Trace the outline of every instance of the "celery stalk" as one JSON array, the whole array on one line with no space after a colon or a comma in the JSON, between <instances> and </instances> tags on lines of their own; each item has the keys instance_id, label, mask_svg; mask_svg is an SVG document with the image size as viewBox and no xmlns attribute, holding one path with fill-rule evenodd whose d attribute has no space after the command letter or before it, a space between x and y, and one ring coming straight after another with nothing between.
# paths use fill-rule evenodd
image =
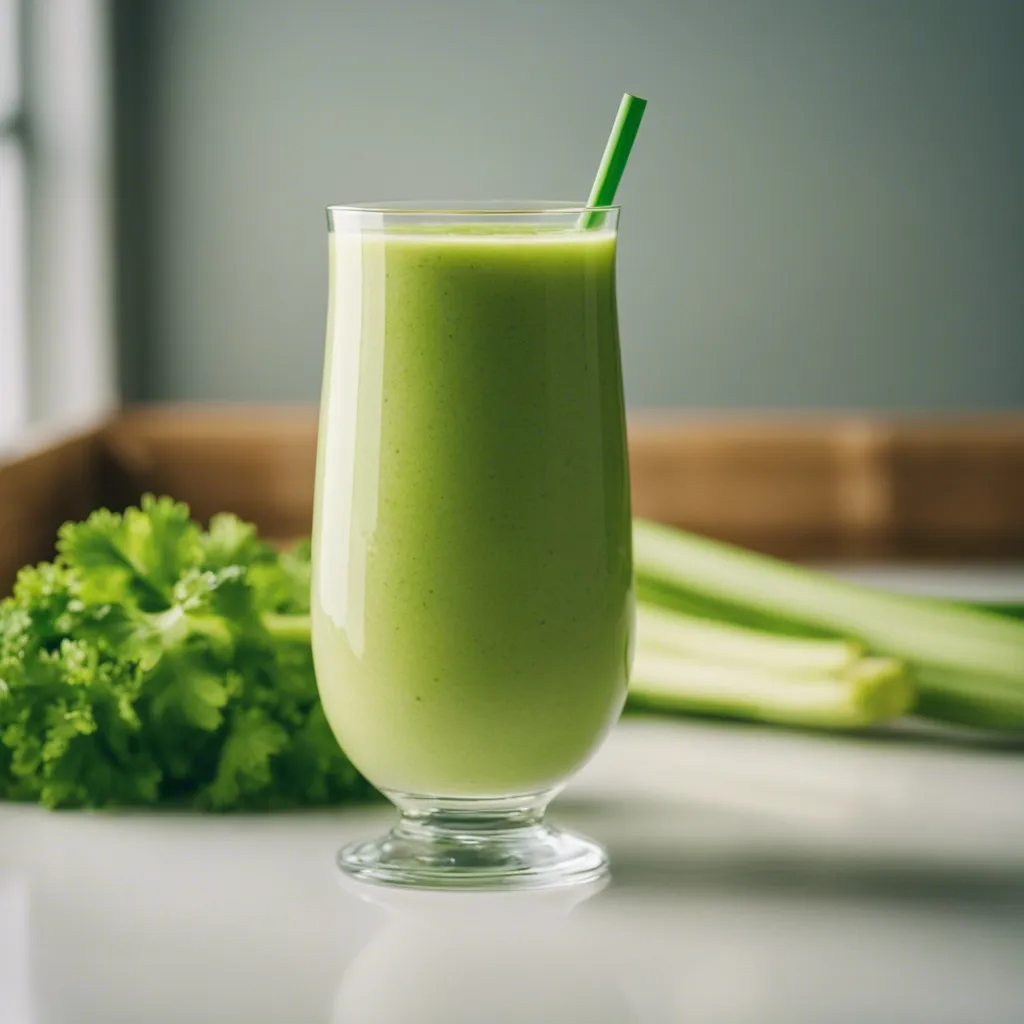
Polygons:
<instances>
[{"instance_id":1,"label":"celery stalk","mask_svg":"<svg viewBox=\"0 0 1024 1024\"><path fill-rule=\"evenodd\" d=\"M920 714L972 724L982 721L991 727L1017 728L1024 724L1024 623L951 602L877 591L715 541L642 520L634 520L634 561L640 594L681 607L711 607L734 621L765 623L776 621L781 632L806 632L853 638L877 653L913 662L921 696Z\"/></svg>"},{"instance_id":2,"label":"celery stalk","mask_svg":"<svg viewBox=\"0 0 1024 1024\"><path fill-rule=\"evenodd\" d=\"M851 667L863 653L862 645L846 640L824 640L782 636L675 612L641 600L637 606L637 633L639 646L687 657L740 664L795 673L835 673Z\"/></svg>"},{"instance_id":3,"label":"celery stalk","mask_svg":"<svg viewBox=\"0 0 1024 1024\"><path fill-rule=\"evenodd\" d=\"M1024 602L1018 601L993 601L989 602L970 602L969 607L1014 619L1024 621Z\"/></svg>"},{"instance_id":4,"label":"celery stalk","mask_svg":"<svg viewBox=\"0 0 1024 1024\"><path fill-rule=\"evenodd\" d=\"M932 665L920 665L915 668L915 678L918 683L920 696L915 712L921 716L951 723L981 728L1000 729L1024 729L1024 686L1014 680L972 672L966 674L953 669Z\"/></svg>"},{"instance_id":5,"label":"celery stalk","mask_svg":"<svg viewBox=\"0 0 1024 1024\"><path fill-rule=\"evenodd\" d=\"M299 614L285 614L265 613L261 617L264 628L273 636L282 640L293 640L309 644L311 635L310 616Z\"/></svg>"},{"instance_id":6,"label":"celery stalk","mask_svg":"<svg viewBox=\"0 0 1024 1024\"><path fill-rule=\"evenodd\" d=\"M792 675L779 671L743 665L728 665L642 649L635 659L630 686L630 703L637 707L700 713L803 727L842 729L862 727L900 715L912 706L915 690L902 664L891 659L864 658L840 675Z\"/></svg>"}]
</instances>

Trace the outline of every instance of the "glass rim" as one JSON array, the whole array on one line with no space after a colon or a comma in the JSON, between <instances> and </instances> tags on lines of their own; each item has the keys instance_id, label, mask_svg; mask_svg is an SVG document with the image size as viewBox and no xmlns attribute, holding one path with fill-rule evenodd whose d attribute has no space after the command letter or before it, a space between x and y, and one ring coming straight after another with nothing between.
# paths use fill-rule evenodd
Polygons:
<instances>
[{"instance_id":1,"label":"glass rim","mask_svg":"<svg viewBox=\"0 0 1024 1024\"><path fill-rule=\"evenodd\" d=\"M548 215L563 216L590 213L605 214L620 211L619 205L588 206L576 201L524 200L502 199L482 201L402 201L366 202L328 205L326 209L330 213L371 214L406 216L529 216Z\"/></svg>"}]
</instances>

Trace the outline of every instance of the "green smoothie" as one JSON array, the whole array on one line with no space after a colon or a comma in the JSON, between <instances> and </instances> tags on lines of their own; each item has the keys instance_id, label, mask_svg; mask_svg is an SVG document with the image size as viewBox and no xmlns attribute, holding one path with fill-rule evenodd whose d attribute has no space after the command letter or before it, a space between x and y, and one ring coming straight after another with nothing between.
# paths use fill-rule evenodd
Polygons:
<instances>
[{"instance_id":1,"label":"green smoothie","mask_svg":"<svg viewBox=\"0 0 1024 1024\"><path fill-rule=\"evenodd\" d=\"M610 231L550 230L484 225L456 228L418 227L332 233L330 301L317 473L312 622L316 670L326 715L345 752L369 779L384 790L440 796L495 796L542 791L562 781L592 753L622 709L633 630L630 512L615 292L615 234Z\"/></svg>"}]
</instances>

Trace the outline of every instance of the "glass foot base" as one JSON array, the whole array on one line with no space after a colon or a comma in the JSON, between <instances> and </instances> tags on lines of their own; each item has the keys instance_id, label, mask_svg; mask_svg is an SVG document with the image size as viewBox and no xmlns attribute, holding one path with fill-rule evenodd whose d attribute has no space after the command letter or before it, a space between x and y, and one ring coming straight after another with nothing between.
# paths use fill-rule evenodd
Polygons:
<instances>
[{"instance_id":1,"label":"glass foot base","mask_svg":"<svg viewBox=\"0 0 1024 1024\"><path fill-rule=\"evenodd\" d=\"M536 889L590 883L607 875L609 858L603 848L593 841L543 823L543 811L552 794L539 794L498 800L466 798L440 800L388 792L387 796L397 805L402 815L397 825L382 838L347 845L338 853L338 866L348 875L366 883L427 889L487 890Z\"/></svg>"}]
</instances>

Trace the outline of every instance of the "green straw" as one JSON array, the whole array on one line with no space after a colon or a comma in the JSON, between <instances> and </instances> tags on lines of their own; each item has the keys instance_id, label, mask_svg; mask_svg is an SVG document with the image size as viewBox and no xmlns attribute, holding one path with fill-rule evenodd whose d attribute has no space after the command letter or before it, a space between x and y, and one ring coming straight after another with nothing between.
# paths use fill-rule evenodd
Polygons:
<instances>
[{"instance_id":1,"label":"green straw","mask_svg":"<svg viewBox=\"0 0 1024 1024\"><path fill-rule=\"evenodd\" d=\"M612 204L641 122L648 101L627 93L623 97L596 176L587 204L588 208L604 207ZM579 219L578 227L582 229L592 227L602 215L589 208Z\"/></svg>"}]
</instances>

